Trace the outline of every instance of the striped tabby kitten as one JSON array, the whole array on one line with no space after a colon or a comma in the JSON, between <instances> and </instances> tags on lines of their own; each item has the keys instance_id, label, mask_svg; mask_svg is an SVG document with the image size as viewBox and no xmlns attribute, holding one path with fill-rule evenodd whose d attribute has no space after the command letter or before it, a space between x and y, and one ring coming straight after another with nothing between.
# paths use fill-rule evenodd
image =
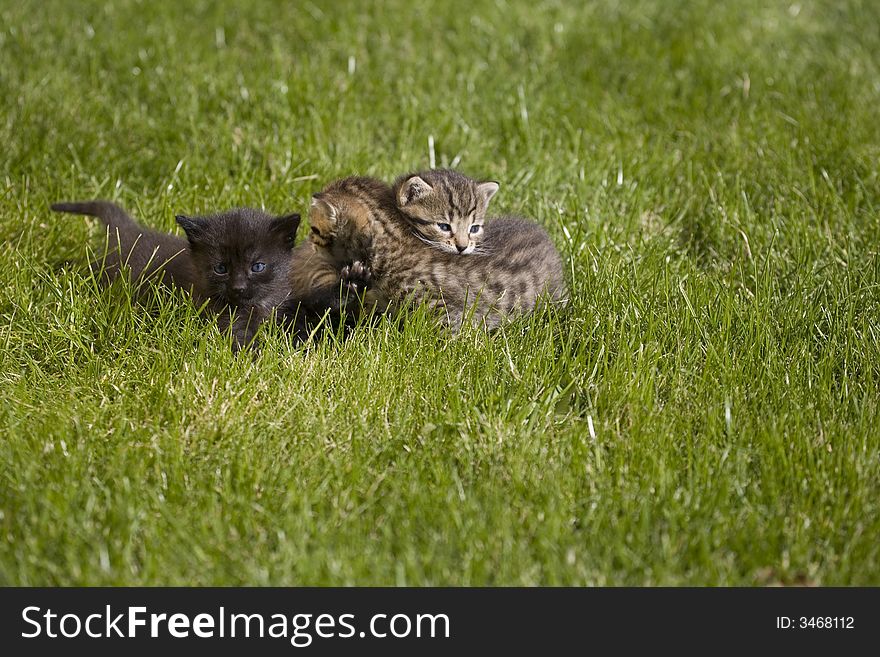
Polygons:
<instances>
[{"instance_id":1,"label":"striped tabby kitten","mask_svg":"<svg viewBox=\"0 0 880 657\"><path fill-rule=\"evenodd\" d=\"M457 331L466 317L491 329L510 316L531 312L544 294L553 302L562 302L566 295L560 256L545 231L534 222L514 217L495 218L481 230L481 247L465 258L459 257L459 249L438 248L436 243L425 238L425 224L417 224L399 208L400 194L383 182L369 178L353 177L334 182L314 197L310 212L311 248L315 255L309 278L294 278L293 288L339 292L341 279L347 297L340 300L338 307L348 316L357 314L361 307L351 302L352 295L362 293L359 298L365 307L375 307L381 312L403 308L413 303L426 302L439 311L442 323ZM434 195L449 198L442 181L431 180ZM470 213L462 213L462 218L469 222ZM406 186L397 184L398 192Z\"/></svg>"},{"instance_id":2,"label":"striped tabby kitten","mask_svg":"<svg viewBox=\"0 0 880 657\"><path fill-rule=\"evenodd\" d=\"M331 328L339 324L352 325L361 314L358 294L363 292L366 282L363 275L357 281L347 264L356 259L367 257L372 243L372 225L366 212L356 216L357 208L346 214L340 239L334 238L340 232L322 220L317 211L319 194L314 196L310 213L311 233L308 239L296 247L289 280L290 295L280 308L278 314L282 325L298 340L305 340L327 319ZM355 268L355 275L363 273L363 266ZM371 181L365 178L349 178L353 180ZM343 281L343 268L346 275Z\"/></svg>"},{"instance_id":3,"label":"striped tabby kitten","mask_svg":"<svg viewBox=\"0 0 880 657\"><path fill-rule=\"evenodd\" d=\"M500 187L496 182L478 182L454 170L442 169L406 175L400 178L393 184L394 196L398 208L412 226L416 235L432 246L451 253L470 254L476 250L484 237L484 222L489 202Z\"/></svg>"},{"instance_id":4,"label":"striped tabby kitten","mask_svg":"<svg viewBox=\"0 0 880 657\"><path fill-rule=\"evenodd\" d=\"M51 206L56 211L96 216L106 225L109 235L108 247L103 259L91 265L111 282L127 268L138 285L155 278L191 293L198 305L207 303L208 310L216 315L221 332L231 327L236 351L251 342L260 324L289 294L288 282L294 254L293 246L300 219L298 213L277 218L258 210L244 208L204 217L177 216L177 221L186 233L187 239L142 227L116 204L106 201L93 201L81 203L58 203Z\"/></svg>"},{"instance_id":5,"label":"striped tabby kitten","mask_svg":"<svg viewBox=\"0 0 880 657\"><path fill-rule=\"evenodd\" d=\"M489 201L499 188L496 182L478 182L454 170L442 169L409 174L399 178L394 185L394 197L401 217L406 219L414 234L430 246L452 254L469 254L475 251L483 237L483 225ZM359 312L347 308L347 301L367 286L368 269L359 261L343 268L351 253L366 253L370 242L369 229L351 231L345 239L324 241L314 226L311 239L298 247L292 295L287 303L286 324L302 340L315 328L317 321L329 311L331 324L354 322ZM382 194L386 192L385 186L379 183ZM340 274L344 282L341 286Z\"/></svg>"}]
</instances>

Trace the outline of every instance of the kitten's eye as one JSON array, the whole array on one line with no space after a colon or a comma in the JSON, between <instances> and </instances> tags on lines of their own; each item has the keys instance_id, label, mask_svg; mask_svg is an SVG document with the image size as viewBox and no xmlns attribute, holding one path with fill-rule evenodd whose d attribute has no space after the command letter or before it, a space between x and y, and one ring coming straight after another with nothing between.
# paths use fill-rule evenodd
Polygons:
<instances>
[{"instance_id":1,"label":"kitten's eye","mask_svg":"<svg viewBox=\"0 0 880 657\"><path fill-rule=\"evenodd\" d=\"M215 273L220 275L225 274L229 271L228 270L225 264L221 263L219 263L212 268Z\"/></svg>"},{"instance_id":2,"label":"kitten's eye","mask_svg":"<svg viewBox=\"0 0 880 657\"><path fill-rule=\"evenodd\" d=\"M261 262L257 262L252 265L251 270L251 271L255 273L259 273L265 270L267 266L263 263Z\"/></svg>"},{"instance_id":3,"label":"kitten's eye","mask_svg":"<svg viewBox=\"0 0 880 657\"><path fill-rule=\"evenodd\" d=\"M478 233L481 227L480 225L475 224L470 227L470 234L474 234Z\"/></svg>"},{"instance_id":4,"label":"kitten's eye","mask_svg":"<svg viewBox=\"0 0 880 657\"><path fill-rule=\"evenodd\" d=\"M438 223L437 225L440 230L446 232L452 232L452 229L449 223Z\"/></svg>"}]
</instances>

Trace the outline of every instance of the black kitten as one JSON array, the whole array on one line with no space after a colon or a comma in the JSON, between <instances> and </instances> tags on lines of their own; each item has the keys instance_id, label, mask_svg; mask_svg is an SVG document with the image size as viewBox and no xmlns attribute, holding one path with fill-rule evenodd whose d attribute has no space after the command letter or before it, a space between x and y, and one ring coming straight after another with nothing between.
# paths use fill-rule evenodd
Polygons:
<instances>
[{"instance_id":1,"label":"black kitten","mask_svg":"<svg viewBox=\"0 0 880 657\"><path fill-rule=\"evenodd\" d=\"M198 304L204 304L218 316L218 324L223 331L231 326L235 350L251 343L259 325L289 294L294 241L300 218L297 213L277 218L255 209L237 209L215 215L200 217L177 216L177 221L188 235L186 239L142 227L117 205L105 200L81 203L59 203L52 206L55 211L86 214L100 218L109 230L108 250L103 259L91 265L112 281L126 268L130 269L132 278L140 283L152 278L159 278L165 283L182 288L191 293Z\"/></svg>"},{"instance_id":2,"label":"black kitten","mask_svg":"<svg viewBox=\"0 0 880 657\"><path fill-rule=\"evenodd\" d=\"M210 216L198 217L177 216L177 221L187 234L192 262L196 275L193 293L198 299L209 300L209 305L218 315L218 326L224 331L231 325L236 349L246 345L252 341L258 327L290 294L290 280L295 238L300 219L298 214L275 217L255 209L242 208Z\"/></svg>"}]
</instances>

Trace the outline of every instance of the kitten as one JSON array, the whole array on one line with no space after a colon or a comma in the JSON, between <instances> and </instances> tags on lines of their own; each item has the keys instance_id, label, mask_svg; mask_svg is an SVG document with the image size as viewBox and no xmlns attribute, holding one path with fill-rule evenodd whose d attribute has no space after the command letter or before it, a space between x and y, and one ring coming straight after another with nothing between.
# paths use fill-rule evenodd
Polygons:
<instances>
[{"instance_id":1,"label":"kitten","mask_svg":"<svg viewBox=\"0 0 880 657\"><path fill-rule=\"evenodd\" d=\"M218 326L224 333L231 325L234 350L251 344L258 328L289 295L288 283L294 258L293 249L300 218L298 214L275 217L259 210L241 208L213 215L197 217L177 216L177 222L185 230L197 275L194 291L196 298L209 301L209 306L218 316Z\"/></svg>"},{"instance_id":2,"label":"kitten","mask_svg":"<svg viewBox=\"0 0 880 657\"><path fill-rule=\"evenodd\" d=\"M134 279L142 281L152 274L161 275L162 280L189 291L198 305L204 305L215 314L221 331L231 328L235 351L251 343L259 325L288 296L296 233L300 220L298 213L276 218L259 210L243 208L208 216L197 217L177 216L177 222L185 231L187 239L143 228L115 204L103 201L88 203L68 203L52 205L57 211L83 213L99 217L112 232L106 261L110 267L107 276L115 279L124 265L130 267ZM165 256L157 259L154 254Z\"/></svg>"},{"instance_id":3,"label":"kitten","mask_svg":"<svg viewBox=\"0 0 880 657\"><path fill-rule=\"evenodd\" d=\"M485 236L484 222L489 202L499 188L498 182L478 182L452 169L439 169L402 176L393 184L394 196L398 209L411 225L416 235L432 246L451 253L473 254Z\"/></svg>"},{"instance_id":4,"label":"kitten","mask_svg":"<svg viewBox=\"0 0 880 657\"><path fill-rule=\"evenodd\" d=\"M351 253L366 254L370 244L370 237L367 230L348 232L344 240L322 239L321 232L312 224L310 237L296 248L289 281L290 295L278 310L282 326L299 341L304 341L319 327L335 329L342 325L351 328L362 314L358 299L366 284L365 280L357 279L357 274L363 274L363 268L351 271L351 267L343 267L352 260ZM343 281L343 269L346 275Z\"/></svg>"},{"instance_id":5,"label":"kitten","mask_svg":"<svg viewBox=\"0 0 880 657\"><path fill-rule=\"evenodd\" d=\"M478 248L484 233L483 225L489 201L499 188L496 182L478 182L456 171L441 169L409 174L399 178L394 185L394 195L400 216L405 218L415 235L434 248L453 254L471 254ZM352 325L362 310L356 301L369 283L369 270L359 261L341 268L352 252L364 253L369 241L369 231L349 231L345 240L323 242L313 227L312 238L298 248L302 253L295 261L294 269L293 294L286 303L283 315L288 329L300 339L306 338L316 327L319 319L328 318L331 328L339 324ZM383 194L388 188L379 182Z\"/></svg>"},{"instance_id":6,"label":"kitten","mask_svg":"<svg viewBox=\"0 0 880 657\"><path fill-rule=\"evenodd\" d=\"M362 292L358 298L365 307L374 307L381 312L403 308L413 303L426 302L440 312L440 320L455 332L467 317L491 330L510 316L532 312L544 296L554 302L564 302L566 294L561 257L544 229L534 222L514 217L494 218L482 231L481 247L466 258L459 257L458 250L442 249L427 240L398 206L400 198L391 187L374 179L354 177L335 182L314 197L310 211L311 241L321 260L322 279L339 284L340 279L349 299ZM432 180L435 193L442 198L448 192L441 181ZM350 302L343 305L346 314L361 311Z\"/></svg>"}]
</instances>

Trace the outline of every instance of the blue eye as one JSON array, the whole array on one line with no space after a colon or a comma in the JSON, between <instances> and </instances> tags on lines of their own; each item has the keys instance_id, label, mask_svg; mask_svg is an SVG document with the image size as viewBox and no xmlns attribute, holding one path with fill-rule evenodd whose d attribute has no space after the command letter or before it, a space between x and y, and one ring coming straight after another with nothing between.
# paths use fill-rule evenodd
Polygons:
<instances>
[{"instance_id":1,"label":"blue eye","mask_svg":"<svg viewBox=\"0 0 880 657\"><path fill-rule=\"evenodd\" d=\"M471 234L475 234L480 231L481 226L479 225L475 224L470 227L470 232Z\"/></svg>"},{"instance_id":2,"label":"blue eye","mask_svg":"<svg viewBox=\"0 0 880 657\"><path fill-rule=\"evenodd\" d=\"M438 223L437 225L440 230L446 232L451 232L452 230L450 224L446 223Z\"/></svg>"},{"instance_id":3,"label":"blue eye","mask_svg":"<svg viewBox=\"0 0 880 657\"><path fill-rule=\"evenodd\" d=\"M257 262L252 265L251 270L251 271L255 273L259 273L265 270L267 266L263 263L261 262Z\"/></svg>"},{"instance_id":4,"label":"blue eye","mask_svg":"<svg viewBox=\"0 0 880 657\"><path fill-rule=\"evenodd\" d=\"M222 275L222 274L226 274L228 270L227 269L226 265L222 263L219 263L213 267L213 271L217 274Z\"/></svg>"}]
</instances>

